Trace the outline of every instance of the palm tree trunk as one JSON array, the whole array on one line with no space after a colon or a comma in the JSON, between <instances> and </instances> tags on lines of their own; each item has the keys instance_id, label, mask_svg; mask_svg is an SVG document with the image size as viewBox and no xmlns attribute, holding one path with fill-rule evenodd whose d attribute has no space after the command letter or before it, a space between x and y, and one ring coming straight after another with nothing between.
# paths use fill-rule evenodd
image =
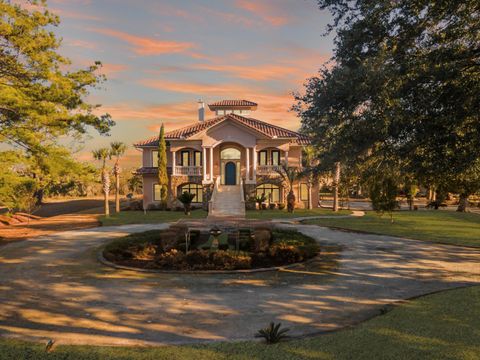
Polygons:
<instances>
[{"instance_id":1,"label":"palm tree trunk","mask_svg":"<svg viewBox=\"0 0 480 360\"><path fill-rule=\"evenodd\" d=\"M313 208L312 203L312 182L309 182L308 185L308 208L309 210Z\"/></svg>"},{"instance_id":2,"label":"palm tree trunk","mask_svg":"<svg viewBox=\"0 0 480 360\"><path fill-rule=\"evenodd\" d=\"M339 208L339 192L340 172L340 162L336 162L335 164L334 181L334 189L333 210L334 212L338 212Z\"/></svg>"},{"instance_id":3,"label":"palm tree trunk","mask_svg":"<svg viewBox=\"0 0 480 360\"><path fill-rule=\"evenodd\" d=\"M120 186L120 168L118 162L117 162L114 167L115 181L116 186L115 189L115 212L118 213L120 212L120 200L119 196Z\"/></svg>"},{"instance_id":4,"label":"palm tree trunk","mask_svg":"<svg viewBox=\"0 0 480 360\"><path fill-rule=\"evenodd\" d=\"M106 168L105 167L102 171L102 181L104 196L104 208L105 216L108 217L110 213L109 204L109 199L110 183L110 179L109 174Z\"/></svg>"}]
</instances>

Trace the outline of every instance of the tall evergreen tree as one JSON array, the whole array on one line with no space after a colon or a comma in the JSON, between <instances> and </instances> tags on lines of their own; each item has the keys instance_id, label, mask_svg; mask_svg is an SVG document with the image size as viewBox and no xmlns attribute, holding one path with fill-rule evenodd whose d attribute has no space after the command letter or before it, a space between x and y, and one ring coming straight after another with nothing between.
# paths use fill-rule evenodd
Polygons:
<instances>
[{"instance_id":1,"label":"tall evergreen tree","mask_svg":"<svg viewBox=\"0 0 480 360\"><path fill-rule=\"evenodd\" d=\"M98 73L102 63L96 62L85 70L69 71L70 60L60 55L58 51L61 43L50 28L58 26L60 22L58 16L47 10L45 1L31 1L35 6L24 7L11 1L0 1L0 80L0 143L5 143L19 147L35 155L45 156L49 146L53 145L59 136L67 135L80 136L86 133L90 126L105 135L114 124L108 114L99 116L95 114L99 106L91 104L86 101L90 89L97 87L106 78Z\"/></svg>"},{"instance_id":2,"label":"tall evergreen tree","mask_svg":"<svg viewBox=\"0 0 480 360\"><path fill-rule=\"evenodd\" d=\"M168 194L168 185L167 162L167 149L164 132L164 127L163 122L160 128L159 138L158 153L158 184L160 187L160 194L161 204L164 209L167 206Z\"/></svg>"}]
</instances>

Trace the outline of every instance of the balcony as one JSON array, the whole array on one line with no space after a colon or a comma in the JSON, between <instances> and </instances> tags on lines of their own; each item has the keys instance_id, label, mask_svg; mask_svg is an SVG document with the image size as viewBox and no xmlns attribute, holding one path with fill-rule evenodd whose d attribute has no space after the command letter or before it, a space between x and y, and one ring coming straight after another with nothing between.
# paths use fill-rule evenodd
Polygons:
<instances>
[{"instance_id":1,"label":"balcony","mask_svg":"<svg viewBox=\"0 0 480 360\"><path fill-rule=\"evenodd\" d=\"M271 175L269 176L275 175L279 175L278 171L282 170L280 165L258 165L257 168L257 175Z\"/></svg>"},{"instance_id":2,"label":"balcony","mask_svg":"<svg viewBox=\"0 0 480 360\"><path fill-rule=\"evenodd\" d=\"M202 166L175 166L173 175L176 176L202 176Z\"/></svg>"}]
</instances>

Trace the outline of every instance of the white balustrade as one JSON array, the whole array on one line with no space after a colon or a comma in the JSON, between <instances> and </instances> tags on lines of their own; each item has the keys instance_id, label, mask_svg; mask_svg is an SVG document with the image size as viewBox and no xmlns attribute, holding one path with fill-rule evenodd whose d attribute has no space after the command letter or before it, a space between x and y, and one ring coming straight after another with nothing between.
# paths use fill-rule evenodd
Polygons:
<instances>
[{"instance_id":1,"label":"white balustrade","mask_svg":"<svg viewBox=\"0 0 480 360\"><path fill-rule=\"evenodd\" d=\"M175 170L174 175L179 176L202 176L202 166L175 166Z\"/></svg>"}]
</instances>

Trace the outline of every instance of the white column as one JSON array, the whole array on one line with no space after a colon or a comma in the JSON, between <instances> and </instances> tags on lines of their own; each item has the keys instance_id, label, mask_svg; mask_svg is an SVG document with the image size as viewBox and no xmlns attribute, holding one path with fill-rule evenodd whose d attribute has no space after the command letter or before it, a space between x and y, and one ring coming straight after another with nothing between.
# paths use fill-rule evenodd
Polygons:
<instances>
[{"instance_id":1,"label":"white column","mask_svg":"<svg viewBox=\"0 0 480 360\"><path fill-rule=\"evenodd\" d=\"M213 181L213 147L210 147L210 177L210 181Z\"/></svg>"},{"instance_id":2,"label":"white column","mask_svg":"<svg viewBox=\"0 0 480 360\"><path fill-rule=\"evenodd\" d=\"M247 147L246 150L246 182L249 182L250 180L250 155L249 157L250 152L250 148Z\"/></svg>"},{"instance_id":3,"label":"white column","mask_svg":"<svg viewBox=\"0 0 480 360\"><path fill-rule=\"evenodd\" d=\"M257 168L257 160L258 154L257 156L256 146L254 146L253 149L253 155L252 153L253 159L253 181L256 182Z\"/></svg>"},{"instance_id":4,"label":"white column","mask_svg":"<svg viewBox=\"0 0 480 360\"><path fill-rule=\"evenodd\" d=\"M287 151L285 151L285 166L288 167L288 160L289 152Z\"/></svg>"},{"instance_id":5,"label":"white column","mask_svg":"<svg viewBox=\"0 0 480 360\"><path fill-rule=\"evenodd\" d=\"M173 151L172 154L172 175L176 175L176 151Z\"/></svg>"},{"instance_id":6,"label":"white column","mask_svg":"<svg viewBox=\"0 0 480 360\"><path fill-rule=\"evenodd\" d=\"M206 162L206 149L207 148L203 147L202 162L203 178L203 182L205 182L207 181L206 172L207 163Z\"/></svg>"}]
</instances>

